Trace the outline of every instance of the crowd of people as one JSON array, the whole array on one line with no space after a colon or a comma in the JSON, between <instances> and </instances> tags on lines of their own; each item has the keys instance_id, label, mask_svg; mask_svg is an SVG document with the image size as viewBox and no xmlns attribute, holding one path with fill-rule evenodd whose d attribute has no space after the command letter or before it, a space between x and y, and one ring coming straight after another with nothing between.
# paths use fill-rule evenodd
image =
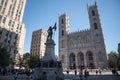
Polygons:
<instances>
[{"instance_id":1,"label":"crowd of people","mask_svg":"<svg viewBox=\"0 0 120 80\"><path fill-rule=\"evenodd\" d=\"M17 73L18 74L27 74L27 75L31 73L32 71L28 69L14 69L4 68L0 68L0 75L6 76L7 75L12 75Z\"/></svg>"}]
</instances>

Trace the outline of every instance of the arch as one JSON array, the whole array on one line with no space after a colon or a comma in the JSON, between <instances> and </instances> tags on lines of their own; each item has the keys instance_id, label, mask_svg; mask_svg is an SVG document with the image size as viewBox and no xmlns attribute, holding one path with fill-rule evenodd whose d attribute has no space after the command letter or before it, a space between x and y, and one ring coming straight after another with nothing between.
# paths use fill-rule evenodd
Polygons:
<instances>
[{"instance_id":1,"label":"arch","mask_svg":"<svg viewBox=\"0 0 120 80\"><path fill-rule=\"evenodd\" d=\"M64 36L64 30L62 30L61 35Z\"/></svg>"},{"instance_id":2,"label":"arch","mask_svg":"<svg viewBox=\"0 0 120 80\"><path fill-rule=\"evenodd\" d=\"M98 60L101 61L103 60L102 52L98 52Z\"/></svg>"},{"instance_id":3,"label":"arch","mask_svg":"<svg viewBox=\"0 0 120 80\"><path fill-rule=\"evenodd\" d=\"M92 68L93 69L94 68L94 64L93 53L91 51L87 51L86 55L87 61L87 66L88 68Z\"/></svg>"},{"instance_id":4,"label":"arch","mask_svg":"<svg viewBox=\"0 0 120 80\"><path fill-rule=\"evenodd\" d=\"M96 11L92 10L92 16L95 16L95 12Z\"/></svg>"},{"instance_id":5,"label":"arch","mask_svg":"<svg viewBox=\"0 0 120 80\"><path fill-rule=\"evenodd\" d=\"M77 62L78 66L84 65L84 54L81 52L80 51L77 55L78 64Z\"/></svg>"},{"instance_id":6,"label":"arch","mask_svg":"<svg viewBox=\"0 0 120 80\"><path fill-rule=\"evenodd\" d=\"M71 53L69 57L69 61L71 61L69 63L70 69L76 69L76 65L75 61L76 63L75 58L75 54L73 53Z\"/></svg>"},{"instance_id":7,"label":"arch","mask_svg":"<svg viewBox=\"0 0 120 80\"><path fill-rule=\"evenodd\" d=\"M64 24L64 19L61 19L61 23Z\"/></svg>"},{"instance_id":8,"label":"arch","mask_svg":"<svg viewBox=\"0 0 120 80\"><path fill-rule=\"evenodd\" d=\"M99 43L100 42L100 38L98 34L97 35L96 33L95 38L96 43Z\"/></svg>"},{"instance_id":9,"label":"arch","mask_svg":"<svg viewBox=\"0 0 120 80\"><path fill-rule=\"evenodd\" d=\"M97 23L94 23L94 29L98 29Z\"/></svg>"}]
</instances>

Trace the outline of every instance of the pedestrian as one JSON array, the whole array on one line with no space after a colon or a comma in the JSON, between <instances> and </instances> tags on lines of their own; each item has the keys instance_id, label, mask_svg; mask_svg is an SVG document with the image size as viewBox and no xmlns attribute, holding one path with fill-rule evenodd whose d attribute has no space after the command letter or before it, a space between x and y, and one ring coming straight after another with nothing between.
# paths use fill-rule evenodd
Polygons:
<instances>
[{"instance_id":1,"label":"pedestrian","mask_svg":"<svg viewBox=\"0 0 120 80\"><path fill-rule=\"evenodd\" d=\"M16 72L15 71L14 80L17 80L18 76L18 73Z\"/></svg>"},{"instance_id":2,"label":"pedestrian","mask_svg":"<svg viewBox=\"0 0 120 80\"><path fill-rule=\"evenodd\" d=\"M87 78L87 70L85 68L84 73L84 77Z\"/></svg>"},{"instance_id":3,"label":"pedestrian","mask_svg":"<svg viewBox=\"0 0 120 80\"><path fill-rule=\"evenodd\" d=\"M99 69L99 73L101 76L101 69Z\"/></svg>"},{"instance_id":4,"label":"pedestrian","mask_svg":"<svg viewBox=\"0 0 120 80\"><path fill-rule=\"evenodd\" d=\"M76 76L77 72L75 69L75 72L74 70Z\"/></svg>"},{"instance_id":5,"label":"pedestrian","mask_svg":"<svg viewBox=\"0 0 120 80\"><path fill-rule=\"evenodd\" d=\"M98 74L98 70L96 68L96 74Z\"/></svg>"},{"instance_id":6,"label":"pedestrian","mask_svg":"<svg viewBox=\"0 0 120 80\"><path fill-rule=\"evenodd\" d=\"M69 74L69 70L65 71L68 73L66 74Z\"/></svg>"}]
</instances>

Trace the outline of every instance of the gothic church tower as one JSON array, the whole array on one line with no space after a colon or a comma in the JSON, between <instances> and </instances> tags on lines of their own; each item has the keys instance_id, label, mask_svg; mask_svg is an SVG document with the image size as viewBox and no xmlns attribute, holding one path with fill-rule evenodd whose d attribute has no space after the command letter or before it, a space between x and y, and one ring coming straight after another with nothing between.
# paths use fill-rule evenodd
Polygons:
<instances>
[{"instance_id":1,"label":"gothic church tower","mask_svg":"<svg viewBox=\"0 0 120 80\"><path fill-rule=\"evenodd\" d=\"M64 63L68 63L66 58L65 57L67 57L67 36L69 33L69 18L67 14L65 12L63 15L59 16L59 60L60 60ZM64 67L68 65L66 64L63 65ZM63 55L64 53L64 56Z\"/></svg>"},{"instance_id":2,"label":"gothic church tower","mask_svg":"<svg viewBox=\"0 0 120 80\"><path fill-rule=\"evenodd\" d=\"M67 14L65 13L59 16L59 60L62 62L63 70L73 70L75 69L79 71L80 67L83 66L86 68L93 68L91 69L98 68L105 68L107 67L107 63L106 50L104 40L102 29L102 28L98 11L96 1L95 4L90 6L87 6L89 18L90 25L90 29L73 32L70 32L69 29L69 18Z\"/></svg>"},{"instance_id":3,"label":"gothic church tower","mask_svg":"<svg viewBox=\"0 0 120 80\"><path fill-rule=\"evenodd\" d=\"M92 39L92 43L94 47L95 50L94 51L96 57L95 61L96 59L95 64L98 65L102 65L106 66L107 64L106 52L104 40L102 29L102 28L99 15L96 1L95 4L96 5L88 6L88 11L90 26L91 35ZM102 66L98 66L96 67L100 67ZM102 62L105 61L104 63Z\"/></svg>"}]
</instances>

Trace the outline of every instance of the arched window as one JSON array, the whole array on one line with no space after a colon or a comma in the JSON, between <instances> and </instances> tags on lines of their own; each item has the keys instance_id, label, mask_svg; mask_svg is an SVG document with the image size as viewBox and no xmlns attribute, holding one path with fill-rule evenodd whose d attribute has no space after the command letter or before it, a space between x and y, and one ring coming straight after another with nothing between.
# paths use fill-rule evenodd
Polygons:
<instances>
[{"instance_id":1,"label":"arched window","mask_svg":"<svg viewBox=\"0 0 120 80\"><path fill-rule=\"evenodd\" d=\"M83 61L84 61L84 56L82 52L80 55L80 60Z\"/></svg>"},{"instance_id":2,"label":"arched window","mask_svg":"<svg viewBox=\"0 0 120 80\"><path fill-rule=\"evenodd\" d=\"M84 65L84 56L82 52L79 52L77 56L77 62L78 66ZM79 68L80 68L80 67L79 66Z\"/></svg>"},{"instance_id":3,"label":"arched window","mask_svg":"<svg viewBox=\"0 0 120 80\"><path fill-rule=\"evenodd\" d=\"M64 36L64 30L62 30L62 36Z\"/></svg>"},{"instance_id":4,"label":"arched window","mask_svg":"<svg viewBox=\"0 0 120 80\"><path fill-rule=\"evenodd\" d=\"M98 56L99 61L102 61L103 59L101 51L100 53L99 51Z\"/></svg>"},{"instance_id":5,"label":"arched window","mask_svg":"<svg viewBox=\"0 0 120 80\"><path fill-rule=\"evenodd\" d=\"M61 19L61 23L64 24L64 19Z\"/></svg>"},{"instance_id":6,"label":"arched window","mask_svg":"<svg viewBox=\"0 0 120 80\"><path fill-rule=\"evenodd\" d=\"M95 35L96 43L99 43L100 42L100 38L98 34Z\"/></svg>"},{"instance_id":7,"label":"arched window","mask_svg":"<svg viewBox=\"0 0 120 80\"><path fill-rule=\"evenodd\" d=\"M71 61L69 63L70 69L76 69L75 58L75 54L73 53L71 53L69 57L69 61Z\"/></svg>"},{"instance_id":8,"label":"arched window","mask_svg":"<svg viewBox=\"0 0 120 80\"><path fill-rule=\"evenodd\" d=\"M89 53L88 55L88 59L91 60L93 60L93 56L92 53Z\"/></svg>"},{"instance_id":9,"label":"arched window","mask_svg":"<svg viewBox=\"0 0 120 80\"><path fill-rule=\"evenodd\" d=\"M2 34L2 29L0 29L0 34Z\"/></svg>"},{"instance_id":10,"label":"arched window","mask_svg":"<svg viewBox=\"0 0 120 80\"><path fill-rule=\"evenodd\" d=\"M98 29L97 23L94 23L94 29Z\"/></svg>"},{"instance_id":11,"label":"arched window","mask_svg":"<svg viewBox=\"0 0 120 80\"><path fill-rule=\"evenodd\" d=\"M92 16L95 16L95 12L96 11L92 10Z\"/></svg>"},{"instance_id":12,"label":"arched window","mask_svg":"<svg viewBox=\"0 0 120 80\"><path fill-rule=\"evenodd\" d=\"M64 40L62 40L62 42L61 47L64 48Z\"/></svg>"}]
</instances>

